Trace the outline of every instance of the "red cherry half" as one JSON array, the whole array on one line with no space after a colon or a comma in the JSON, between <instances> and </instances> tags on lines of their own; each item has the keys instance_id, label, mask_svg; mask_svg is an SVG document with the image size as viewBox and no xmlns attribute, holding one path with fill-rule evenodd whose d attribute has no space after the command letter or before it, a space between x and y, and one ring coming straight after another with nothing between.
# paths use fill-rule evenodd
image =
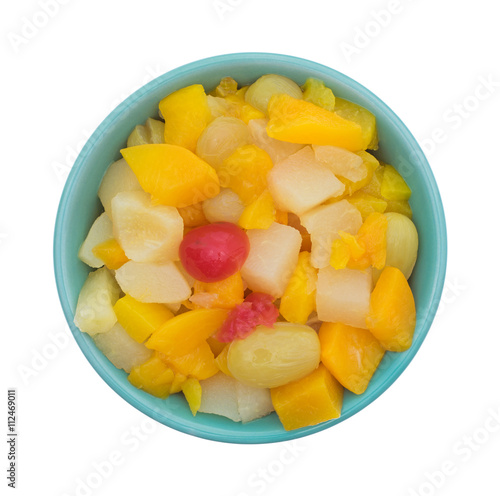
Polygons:
<instances>
[{"instance_id":1,"label":"red cherry half","mask_svg":"<svg viewBox=\"0 0 500 496\"><path fill-rule=\"evenodd\" d=\"M235 224L224 222L197 227L186 233L180 245L179 253L181 262L187 272L196 279L203 282L215 282L225 279L240 270L248 256L250 247L249 241L245 232Z\"/></svg>"}]
</instances>

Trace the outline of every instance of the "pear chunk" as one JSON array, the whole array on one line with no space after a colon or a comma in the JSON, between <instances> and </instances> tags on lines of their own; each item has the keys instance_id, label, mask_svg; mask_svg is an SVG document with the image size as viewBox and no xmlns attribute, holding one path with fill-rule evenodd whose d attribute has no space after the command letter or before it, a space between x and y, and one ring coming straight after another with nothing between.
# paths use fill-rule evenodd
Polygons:
<instances>
[{"instance_id":1,"label":"pear chunk","mask_svg":"<svg viewBox=\"0 0 500 496\"><path fill-rule=\"evenodd\" d=\"M302 238L298 230L292 227L276 223L274 223L267 229L251 229L246 232L250 242L250 252L241 270L241 275L251 290L270 294L276 298L281 297L297 264Z\"/></svg>"},{"instance_id":2,"label":"pear chunk","mask_svg":"<svg viewBox=\"0 0 500 496\"><path fill-rule=\"evenodd\" d=\"M366 329L366 318L369 312L370 304L370 296L372 289L372 274L370 268L364 271L345 268L337 270L330 266L319 270L316 293L317 312L319 320L326 322L339 322L354 327Z\"/></svg>"},{"instance_id":3,"label":"pear chunk","mask_svg":"<svg viewBox=\"0 0 500 496\"><path fill-rule=\"evenodd\" d=\"M241 421L245 423L267 415L274 410L272 403L269 389L263 388L257 388L245 385L221 372L207 379L199 382L202 388L202 397L200 409L197 411L224 416L236 422Z\"/></svg>"},{"instance_id":4,"label":"pear chunk","mask_svg":"<svg viewBox=\"0 0 500 496\"><path fill-rule=\"evenodd\" d=\"M125 191L133 191L142 190L138 180L131 168L124 159L120 159L109 166L101 182L98 192L98 196L104 208L110 219L112 219L112 213L111 200L119 193Z\"/></svg>"},{"instance_id":5,"label":"pear chunk","mask_svg":"<svg viewBox=\"0 0 500 496\"><path fill-rule=\"evenodd\" d=\"M276 206L280 210L300 215L329 199L339 196L344 192L345 186L328 168L319 162L310 146L307 146L275 165L267 175L268 186Z\"/></svg>"},{"instance_id":6,"label":"pear chunk","mask_svg":"<svg viewBox=\"0 0 500 496\"><path fill-rule=\"evenodd\" d=\"M332 244L334 240L340 237L337 231L341 230L354 235L357 233L362 224L362 216L358 209L353 206L346 200L341 200L337 202L317 207L300 216L300 222L307 230L311 237L311 264L316 268L321 268L329 266Z\"/></svg>"},{"instance_id":7,"label":"pear chunk","mask_svg":"<svg viewBox=\"0 0 500 496\"><path fill-rule=\"evenodd\" d=\"M162 303L166 304L179 303L185 300L191 296L191 288L177 266L174 262L168 262L164 264L152 263L142 263L133 261L129 261L116 270L115 276L118 283L125 293L142 302L149 303Z\"/></svg>"}]
</instances>

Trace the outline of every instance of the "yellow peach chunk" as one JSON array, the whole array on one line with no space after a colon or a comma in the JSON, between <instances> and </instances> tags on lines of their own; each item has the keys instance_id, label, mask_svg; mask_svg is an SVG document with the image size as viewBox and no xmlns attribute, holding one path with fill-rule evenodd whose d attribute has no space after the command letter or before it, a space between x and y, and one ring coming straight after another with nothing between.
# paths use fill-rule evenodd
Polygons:
<instances>
[{"instance_id":1,"label":"yellow peach chunk","mask_svg":"<svg viewBox=\"0 0 500 496\"><path fill-rule=\"evenodd\" d=\"M293 143L338 146L353 151L364 150L364 144L361 126L355 123L342 118L336 114L309 102L291 97L285 94L271 96L268 108L270 119L267 125L267 131L269 136L276 139Z\"/></svg>"},{"instance_id":2,"label":"yellow peach chunk","mask_svg":"<svg viewBox=\"0 0 500 496\"><path fill-rule=\"evenodd\" d=\"M366 389L385 352L385 350L373 335L368 330L349 326L341 323L323 323L318 333L321 345L321 361L343 386L356 394L362 394Z\"/></svg>"},{"instance_id":3,"label":"yellow peach chunk","mask_svg":"<svg viewBox=\"0 0 500 496\"><path fill-rule=\"evenodd\" d=\"M371 295L369 313L366 319L366 325L371 332L387 350L400 352L409 349L411 345L416 324L416 309L412 291L403 273L397 268L388 266L384 268Z\"/></svg>"},{"instance_id":4,"label":"yellow peach chunk","mask_svg":"<svg viewBox=\"0 0 500 496\"><path fill-rule=\"evenodd\" d=\"M368 261L368 264L378 269L382 269L385 265L386 257L386 235L388 223L387 219L383 213L375 212L368 216L359 230L357 236L359 243L365 248L365 255Z\"/></svg>"},{"instance_id":5,"label":"yellow peach chunk","mask_svg":"<svg viewBox=\"0 0 500 496\"><path fill-rule=\"evenodd\" d=\"M122 265L129 261L129 260L122 248L116 240L117 239L112 238L97 245L92 249L92 253L98 258L103 261L107 268L111 270L115 270L119 269Z\"/></svg>"},{"instance_id":6,"label":"yellow peach chunk","mask_svg":"<svg viewBox=\"0 0 500 496\"><path fill-rule=\"evenodd\" d=\"M346 268L350 258L351 254L349 246L342 238L338 238L333 241L330 259L330 265L337 270Z\"/></svg>"},{"instance_id":7,"label":"yellow peach chunk","mask_svg":"<svg viewBox=\"0 0 500 496\"><path fill-rule=\"evenodd\" d=\"M324 365L320 364L318 368L302 379L271 389L271 397L274 408L283 426L287 431L317 424L340 417L343 399L343 387L332 375Z\"/></svg>"},{"instance_id":8,"label":"yellow peach chunk","mask_svg":"<svg viewBox=\"0 0 500 496\"><path fill-rule=\"evenodd\" d=\"M339 231L339 234L342 241L348 246L350 254L350 259L358 260L360 258L366 253L366 249L364 245L360 240L359 235L353 235L349 233L343 231ZM368 267L370 263L365 267L363 269Z\"/></svg>"},{"instance_id":9,"label":"yellow peach chunk","mask_svg":"<svg viewBox=\"0 0 500 496\"><path fill-rule=\"evenodd\" d=\"M183 384L187 379L186 375L183 374L179 372L175 372L173 381L172 382L170 390L170 394L174 394L179 392L182 390L182 386Z\"/></svg>"},{"instance_id":10,"label":"yellow peach chunk","mask_svg":"<svg viewBox=\"0 0 500 496\"><path fill-rule=\"evenodd\" d=\"M330 265L336 269L341 269L347 267L351 269L364 270L372 266L377 269L381 269L385 266L386 254L386 235L388 222L384 214L374 212L368 216L356 235L351 234L343 231L339 231L340 238L333 241L330 261Z\"/></svg>"},{"instance_id":11,"label":"yellow peach chunk","mask_svg":"<svg viewBox=\"0 0 500 496\"><path fill-rule=\"evenodd\" d=\"M238 221L238 225L244 229L268 229L276 220L276 210L274 204L273 198L268 190L266 189L252 202L244 209Z\"/></svg>"},{"instance_id":12,"label":"yellow peach chunk","mask_svg":"<svg viewBox=\"0 0 500 496\"><path fill-rule=\"evenodd\" d=\"M180 89L172 93L160 101L159 106L160 111L165 121L165 131L164 133L165 143L184 147L193 152L195 151L198 138L211 119L211 115L204 89L201 84L196 84Z\"/></svg>"},{"instance_id":13,"label":"yellow peach chunk","mask_svg":"<svg viewBox=\"0 0 500 496\"><path fill-rule=\"evenodd\" d=\"M133 367L128 377L129 382L134 386L145 391L150 394L157 397L162 398L168 397L171 391L171 385L174 378L174 373L161 359L156 352L148 360L139 366Z\"/></svg>"},{"instance_id":14,"label":"yellow peach chunk","mask_svg":"<svg viewBox=\"0 0 500 496\"><path fill-rule=\"evenodd\" d=\"M166 355L160 352L160 355L163 361L176 372L179 372L186 376L194 377L200 380L206 379L216 374L219 370L215 361L214 355L210 347L206 341L202 341L201 343L187 353L180 355L172 354Z\"/></svg>"},{"instance_id":15,"label":"yellow peach chunk","mask_svg":"<svg viewBox=\"0 0 500 496\"><path fill-rule=\"evenodd\" d=\"M267 183L266 177L268 172L273 168L272 160L266 152L260 148L254 145L245 145L236 149L229 157L224 160L222 165L218 170L220 182L223 187L228 187L237 194L244 204L248 205L256 199L266 189Z\"/></svg>"},{"instance_id":16,"label":"yellow peach chunk","mask_svg":"<svg viewBox=\"0 0 500 496\"><path fill-rule=\"evenodd\" d=\"M218 176L214 169L206 162L187 149L179 146L168 144L150 144L121 149L122 155L135 174L141 186L146 192L151 194L153 204L159 204L177 207L183 207L197 203L217 195L220 190Z\"/></svg>"},{"instance_id":17,"label":"yellow peach chunk","mask_svg":"<svg viewBox=\"0 0 500 496\"><path fill-rule=\"evenodd\" d=\"M226 318L229 310L216 308L212 309L198 309L189 311L176 316L164 323L160 328L155 331L146 343L148 348L160 351L168 357L185 355L193 350L218 330Z\"/></svg>"},{"instance_id":18,"label":"yellow peach chunk","mask_svg":"<svg viewBox=\"0 0 500 496\"><path fill-rule=\"evenodd\" d=\"M281 299L279 309L282 316L289 322L304 324L306 323L310 314L316 309L316 292L317 270L311 265L310 256L310 252L304 251L299 254L298 263Z\"/></svg>"},{"instance_id":19,"label":"yellow peach chunk","mask_svg":"<svg viewBox=\"0 0 500 496\"><path fill-rule=\"evenodd\" d=\"M211 283L195 281L193 287L194 292L189 301L193 304L193 308L223 308L230 309L243 302L244 296L244 286L240 271L223 280Z\"/></svg>"},{"instance_id":20,"label":"yellow peach chunk","mask_svg":"<svg viewBox=\"0 0 500 496\"><path fill-rule=\"evenodd\" d=\"M119 323L135 341L142 343L165 322L174 316L173 314L165 305L157 303L148 303L140 302L127 294L116 302L113 308Z\"/></svg>"},{"instance_id":21,"label":"yellow peach chunk","mask_svg":"<svg viewBox=\"0 0 500 496\"><path fill-rule=\"evenodd\" d=\"M201 406L202 388L198 380L194 378L190 377L182 384L181 388L184 395L188 403L190 409L194 417Z\"/></svg>"}]
</instances>

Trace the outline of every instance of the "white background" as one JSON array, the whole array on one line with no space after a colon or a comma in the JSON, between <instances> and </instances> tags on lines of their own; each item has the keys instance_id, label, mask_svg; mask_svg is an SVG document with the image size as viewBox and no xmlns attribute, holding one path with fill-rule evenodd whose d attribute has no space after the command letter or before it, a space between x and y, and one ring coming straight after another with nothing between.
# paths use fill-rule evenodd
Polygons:
<instances>
[{"instance_id":1,"label":"white background","mask_svg":"<svg viewBox=\"0 0 500 496\"><path fill-rule=\"evenodd\" d=\"M2 369L1 432L6 431L6 389L14 386L18 391L18 494L46 496L158 494L242 496L298 494L379 495L387 496L500 494L500 415L498 195L500 84L498 17L487 0L462 2L421 0L333 1L205 0L193 1L53 0L50 17L42 13L43 0L3 2L1 21L1 143L0 218ZM53 276L52 239L55 216L66 173L86 138L118 102L147 81L179 65L211 55L242 51L267 51L301 56L328 65L354 78L377 94L401 117L426 150L441 191L447 217L449 248L448 271L441 309L419 353L396 383L369 407L338 426L292 443L246 446L230 445L198 439L154 423L123 401L95 373L71 337L60 307ZM1 442L1 486L6 487L7 445ZM101 477L95 475L111 464L116 463Z\"/></svg>"}]
</instances>

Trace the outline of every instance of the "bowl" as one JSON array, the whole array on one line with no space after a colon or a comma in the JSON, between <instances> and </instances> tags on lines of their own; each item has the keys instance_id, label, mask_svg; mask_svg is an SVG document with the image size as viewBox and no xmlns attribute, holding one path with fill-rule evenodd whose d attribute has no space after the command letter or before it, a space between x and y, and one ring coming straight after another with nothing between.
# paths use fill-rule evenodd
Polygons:
<instances>
[{"instance_id":1,"label":"bowl","mask_svg":"<svg viewBox=\"0 0 500 496\"><path fill-rule=\"evenodd\" d=\"M302 58L270 53L239 53L217 56L197 61L172 70L145 85L122 102L99 126L82 149L68 177L62 194L55 224L54 249L55 278L63 311L76 341L91 365L107 384L126 401L148 416L173 429L202 438L231 443L264 443L284 441L312 434L334 426L360 411L377 398L398 378L416 354L428 332L437 310L444 284L447 250L445 219L438 188L429 165L415 138L393 111L365 87L336 70ZM202 83L208 92L217 85L222 77L231 76L242 85L250 83L265 73L278 73L293 79L301 86L309 76L321 79L337 95L366 107L376 116L381 150L375 154L379 159L396 166L412 190L411 204L414 214L413 219L419 233L419 256L410 281L417 308L417 321L412 348L402 353L387 352L364 394L356 395L346 390L341 418L313 426L286 432L275 413L247 424L236 423L223 417L199 413L193 417L182 395L172 395L167 400L158 399L130 385L125 371L116 369L96 347L92 339L72 323L79 293L90 269L77 258L78 250L94 220L102 210L97 191L107 166L121 157L119 150L125 146L127 138L137 124L142 124L149 117L157 117L159 101L171 92L194 83Z\"/></svg>"}]
</instances>

